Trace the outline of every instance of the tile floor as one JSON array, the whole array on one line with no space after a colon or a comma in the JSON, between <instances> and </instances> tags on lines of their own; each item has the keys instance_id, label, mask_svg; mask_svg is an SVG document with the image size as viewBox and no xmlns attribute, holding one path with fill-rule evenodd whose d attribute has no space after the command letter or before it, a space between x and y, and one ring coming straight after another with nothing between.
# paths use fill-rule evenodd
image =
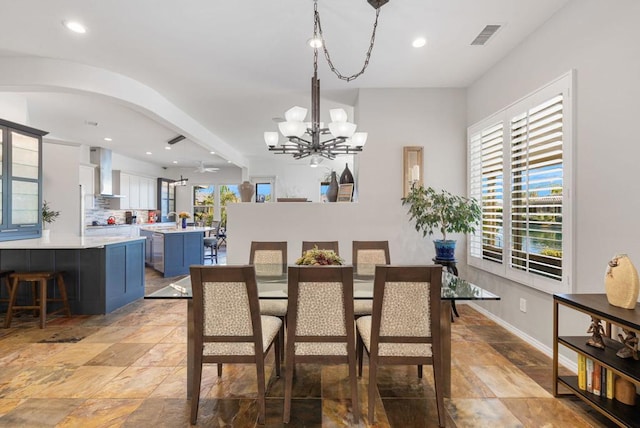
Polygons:
<instances>
[{"instance_id":1,"label":"tile floor","mask_svg":"<svg viewBox=\"0 0 640 428\"><path fill-rule=\"evenodd\" d=\"M37 328L35 319L28 314L16 319L10 329L0 329L0 427L189 427L189 402L186 397L186 302L171 300L140 300L108 315L52 319L44 330ZM467 305L459 305L460 316L452 327L452 399L445 401L447 427L600 427L613 425L576 398L554 399L551 394L551 360ZM329 427L352 426L346 366L299 365L297 373L290 427ZM371 425L364 415L358 427L432 427L437 419L431 374L428 367L422 380L417 378L414 367L381 368L376 423ZM217 427L255 427L257 417L255 372L252 366L226 365L223 376L218 379L214 365L204 367L198 426ZM269 365L266 427L282 427L283 379L276 379ZM147 270L148 286L158 288L169 281ZM366 372L359 384L361 408L366 409Z\"/></svg>"}]
</instances>

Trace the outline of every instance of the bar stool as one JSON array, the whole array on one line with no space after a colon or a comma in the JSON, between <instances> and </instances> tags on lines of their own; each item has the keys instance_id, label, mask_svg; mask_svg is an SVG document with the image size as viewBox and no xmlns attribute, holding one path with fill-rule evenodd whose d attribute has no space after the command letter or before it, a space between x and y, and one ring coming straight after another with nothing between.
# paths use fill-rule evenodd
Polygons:
<instances>
[{"instance_id":1,"label":"bar stool","mask_svg":"<svg viewBox=\"0 0 640 428\"><path fill-rule=\"evenodd\" d=\"M47 302L63 302L63 307L52 312L48 315L53 315L61 312L65 312L67 317L71 317L66 288L63 277L63 272L58 272L45 271L41 272L17 272L9 274L9 278L11 281L9 303L5 320L4 329L10 326L14 310L23 310L30 309L39 310L40 314L40 328L45 328L47 312L46 314ZM33 292L33 300L32 305L16 305L18 285L22 282L27 283L31 283ZM47 298L47 284L49 280L55 280L58 286L61 298ZM36 290L38 283L41 286L38 294Z\"/></svg>"},{"instance_id":2,"label":"bar stool","mask_svg":"<svg viewBox=\"0 0 640 428\"><path fill-rule=\"evenodd\" d=\"M7 298L0 298L0 302L4 302L8 303L9 301L9 297L11 290L11 286L9 280L9 274L13 273L15 271L11 270L0 270L0 280L6 284L7 294Z\"/></svg>"}]
</instances>

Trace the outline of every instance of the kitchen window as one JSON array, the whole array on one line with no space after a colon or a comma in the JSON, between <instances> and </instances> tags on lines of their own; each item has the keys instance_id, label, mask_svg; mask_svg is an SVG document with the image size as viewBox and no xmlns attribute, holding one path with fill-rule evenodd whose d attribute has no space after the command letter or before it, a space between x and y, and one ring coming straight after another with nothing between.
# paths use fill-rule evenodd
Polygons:
<instances>
[{"instance_id":1,"label":"kitchen window","mask_svg":"<svg viewBox=\"0 0 640 428\"><path fill-rule=\"evenodd\" d=\"M205 225L210 225L214 219L215 207L215 185L197 185L193 187L193 202L194 200L193 213L195 222Z\"/></svg>"},{"instance_id":2,"label":"kitchen window","mask_svg":"<svg viewBox=\"0 0 640 428\"><path fill-rule=\"evenodd\" d=\"M572 244L571 200L572 170L572 74L568 73L540 90L469 128L468 132L469 160L469 193L481 203L482 214L481 227L468 239L468 259L470 265L547 292L570 292Z\"/></svg>"}]
</instances>

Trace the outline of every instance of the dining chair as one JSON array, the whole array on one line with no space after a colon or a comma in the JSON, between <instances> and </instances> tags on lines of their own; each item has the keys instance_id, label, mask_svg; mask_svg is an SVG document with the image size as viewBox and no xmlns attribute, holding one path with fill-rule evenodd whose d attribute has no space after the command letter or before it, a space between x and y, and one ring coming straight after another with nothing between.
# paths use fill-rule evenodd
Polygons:
<instances>
[{"instance_id":1,"label":"dining chair","mask_svg":"<svg viewBox=\"0 0 640 428\"><path fill-rule=\"evenodd\" d=\"M218 363L218 376L222 375L222 363L249 363L256 364L258 392L258 422L262 424L265 419L265 373L264 360L272 345L274 344L276 376L280 377L280 350L278 333L282 325L280 318L260 315L257 286L254 267L248 266L191 266L190 271L193 294L193 311L195 330L194 336L195 350L191 397L191 424L195 424L197 419L203 363Z\"/></svg>"},{"instance_id":2,"label":"dining chair","mask_svg":"<svg viewBox=\"0 0 640 428\"><path fill-rule=\"evenodd\" d=\"M249 264L254 266L257 277L283 277L287 272L287 241L281 241L277 242L251 241ZM279 334L280 335L281 357L284 358L284 347L287 307L287 300L281 299L261 299L259 302L261 315L275 316L281 319L283 324Z\"/></svg>"},{"instance_id":3,"label":"dining chair","mask_svg":"<svg viewBox=\"0 0 640 428\"><path fill-rule=\"evenodd\" d=\"M302 241L302 256L307 251L317 246L320 250L333 250L339 256L339 241Z\"/></svg>"},{"instance_id":4,"label":"dining chair","mask_svg":"<svg viewBox=\"0 0 640 428\"><path fill-rule=\"evenodd\" d=\"M297 363L339 364L348 363L352 405L353 423L357 425L360 417L357 389L354 318L353 311L353 266L289 266L288 271L288 292L289 308L287 318L287 330L285 382L285 399L283 419L284 423L288 423L290 419L294 369Z\"/></svg>"},{"instance_id":5,"label":"dining chair","mask_svg":"<svg viewBox=\"0 0 640 428\"><path fill-rule=\"evenodd\" d=\"M442 266L387 266L377 265L375 271L373 306L372 315L358 318L356 324L358 333L357 342L357 350L359 358L359 376L362 372L362 352L365 348L369 356L368 416L370 425L374 423L374 415L378 367L382 365L419 365L428 364L433 366L434 382L439 426L444 428L444 383L442 353L440 338L440 315Z\"/></svg>"},{"instance_id":6,"label":"dining chair","mask_svg":"<svg viewBox=\"0 0 640 428\"><path fill-rule=\"evenodd\" d=\"M390 265L390 254L388 241L353 241L352 246L352 263L354 267L356 277L373 277L375 273L375 265ZM363 315L370 315L372 312L372 299L359 299L354 302L354 313L356 318Z\"/></svg>"}]
</instances>

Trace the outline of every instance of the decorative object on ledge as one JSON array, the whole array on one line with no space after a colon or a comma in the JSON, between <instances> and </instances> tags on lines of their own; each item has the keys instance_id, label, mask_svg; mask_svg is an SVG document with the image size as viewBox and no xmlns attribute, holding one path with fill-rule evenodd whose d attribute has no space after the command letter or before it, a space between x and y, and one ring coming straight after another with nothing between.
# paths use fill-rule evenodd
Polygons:
<instances>
[{"instance_id":1,"label":"decorative object on ledge","mask_svg":"<svg viewBox=\"0 0 640 428\"><path fill-rule=\"evenodd\" d=\"M315 245L314 248L306 251L301 258L296 259L296 265L311 265L315 266L332 265L343 265L344 260L340 257L332 250L323 250L319 249Z\"/></svg>"},{"instance_id":2,"label":"decorative object on ledge","mask_svg":"<svg viewBox=\"0 0 640 428\"><path fill-rule=\"evenodd\" d=\"M290 109L285 113L285 120L278 123L278 128L287 141L278 147L278 132L264 132L264 138L269 150L281 154L291 154L296 160L311 156L310 166L316 166L323 158L334 159L337 154L353 154L361 151L367 139L367 134L363 132L356 133L356 124L347 122L347 113L342 109L330 109L331 122L326 128L320 120L320 82L317 76L317 69L318 49L322 48L326 59L332 72L339 78L348 82L363 74L369 63L370 57L374 44L380 7L387 1L368 1L376 10L376 15L368 51L362 69L358 72L350 76L344 76L337 70L333 64L324 39L316 0L314 0L314 28L313 37L309 40L309 44L313 49L313 74L311 88L312 99L311 108L311 122L305 123L307 109L297 106ZM320 141L320 136L329 134L333 137L325 141ZM309 138L302 138L305 134Z\"/></svg>"},{"instance_id":3,"label":"decorative object on ledge","mask_svg":"<svg viewBox=\"0 0 640 428\"><path fill-rule=\"evenodd\" d=\"M184 211L181 211L178 216L181 220L181 227L184 229L188 228L187 227L187 219L190 218L190 214Z\"/></svg>"},{"instance_id":4,"label":"decorative object on ledge","mask_svg":"<svg viewBox=\"0 0 640 428\"><path fill-rule=\"evenodd\" d=\"M437 259L446 261L455 259L455 240L447 240L447 233L474 233L481 218L481 211L480 207L475 199L454 195L444 190L437 192L431 187L426 189L422 186L412 187L407 197L401 199L403 205L409 205L410 220L415 220L415 229L424 236L433 234L434 230L439 230L442 234L442 240L434 240Z\"/></svg>"},{"instance_id":5,"label":"decorative object on ledge","mask_svg":"<svg viewBox=\"0 0 640 428\"><path fill-rule=\"evenodd\" d=\"M338 184L337 177L335 171L331 171L331 178L330 182L329 187L326 194L328 202L335 202L337 201L338 191L339 185Z\"/></svg>"},{"instance_id":6,"label":"decorative object on ledge","mask_svg":"<svg viewBox=\"0 0 640 428\"><path fill-rule=\"evenodd\" d=\"M633 357L635 360L639 360L638 351L638 338L634 331L628 330L623 328L624 337L622 334L618 334L618 338L624 345L624 347L620 348L616 354L619 358L629 358Z\"/></svg>"},{"instance_id":7,"label":"decorative object on ledge","mask_svg":"<svg viewBox=\"0 0 640 428\"><path fill-rule=\"evenodd\" d=\"M345 168L342 173L340 177L339 184L346 184L350 183L352 184L354 183L354 179L353 175L348 167L348 163L345 163Z\"/></svg>"},{"instance_id":8,"label":"decorative object on ledge","mask_svg":"<svg viewBox=\"0 0 640 428\"><path fill-rule=\"evenodd\" d=\"M605 288L608 301L611 305L627 309L635 309L640 289L640 282L637 270L629 258L626 254L617 254L609 261L605 276Z\"/></svg>"},{"instance_id":9,"label":"decorative object on ledge","mask_svg":"<svg viewBox=\"0 0 640 428\"><path fill-rule=\"evenodd\" d=\"M592 333L592 337L588 339L586 344L600 349L604 349L605 345L603 339L604 329L601 324L601 320L595 317L591 317L592 321L587 333Z\"/></svg>"},{"instance_id":10,"label":"decorative object on ledge","mask_svg":"<svg viewBox=\"0 0 640 428\"><path fill-rule=\"evenodd\" d=\"M403 149L403 196L407 197L411 189L419 186L423 186L423 147L419 146L405 146Z\"/></svg>"},{"instance_id":11,"label":"decorative object on ledge","mask_svg":"<svg viewBox=\"0 0 640 428\"><path fill-rule=\"evenodd\" d=\"M251 202L251 200L255 192L255 190L254 186L251 182L247 181L243 181L238 187L240 194L242 203L243 202Z\"/></svg>"},{"instance_id":12,"label":"decorative object on ledge","mask_svg":"<svg viewBox=\"0 0 640 428\"><path fill-rule=\"evenodd\" d=\"M353 190L353 186L355 186L351 183L348 183L344 184L340 184L337 198L337 202L351 202L352 200Z\"/></svg>"}]
</instances>

